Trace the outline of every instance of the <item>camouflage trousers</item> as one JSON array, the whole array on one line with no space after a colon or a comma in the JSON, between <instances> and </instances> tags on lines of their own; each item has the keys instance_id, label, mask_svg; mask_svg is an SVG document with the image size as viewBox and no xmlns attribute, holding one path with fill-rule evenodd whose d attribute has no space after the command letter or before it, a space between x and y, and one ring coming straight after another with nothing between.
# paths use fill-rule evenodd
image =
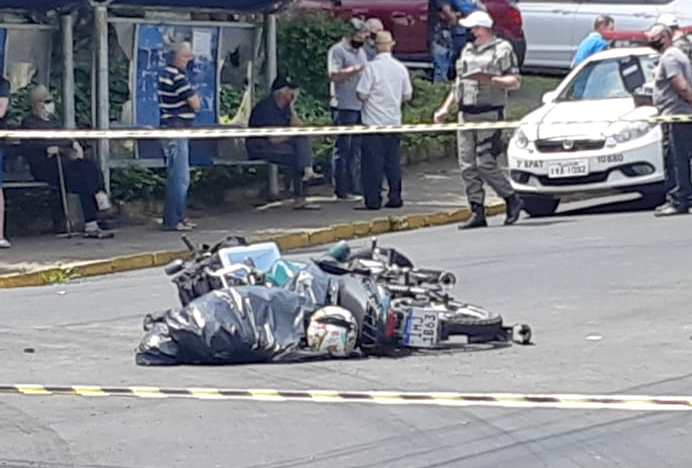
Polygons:
<instances>
[{"instance_id":1,"label":"camouflage trousers","mask_svg":"<svg viewBox=\"0 0 692 468\"><path fill-rule=\"evenodd\" d=\"M503 153L504 149L500 130L457 131L458 160L469 203L483 205L485 198L484 181L501 197L506 198L515 193L509 181L503 172L498 162L498 157ZM458 113L458 122L485 122L501 120L501 114L497 111L477 114Z\"/></svg>"}]
</instances>

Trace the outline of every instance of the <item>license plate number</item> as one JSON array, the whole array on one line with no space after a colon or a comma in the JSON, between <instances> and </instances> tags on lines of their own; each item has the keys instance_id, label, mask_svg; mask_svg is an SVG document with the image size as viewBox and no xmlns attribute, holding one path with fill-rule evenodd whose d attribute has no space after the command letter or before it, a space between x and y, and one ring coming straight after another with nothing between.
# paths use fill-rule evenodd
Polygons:
<instances>
[{"instance_id":1,"label":"license plate number","mask_svg":"<svg viewBox=\"0 0 692 468\"><path fill-rule=\"evenodd\" d=\"M589 172L588 160L575 160L573 161L564 161L556 163L552 163L548 165L548 178L560 178L586 176Z\"/></svg>"},{"instance_id":2,"label":"license plate number","mask_svg":"<svg viewBox=\"0 0 692 468\"><path fill-rule=\"evenodd\" d=\"M436 312L419 308L411 308L408 313L402 341L404 345L411 347L423 348L436 346L439 341L439 317Z\"/></svg>"}]
</instances>

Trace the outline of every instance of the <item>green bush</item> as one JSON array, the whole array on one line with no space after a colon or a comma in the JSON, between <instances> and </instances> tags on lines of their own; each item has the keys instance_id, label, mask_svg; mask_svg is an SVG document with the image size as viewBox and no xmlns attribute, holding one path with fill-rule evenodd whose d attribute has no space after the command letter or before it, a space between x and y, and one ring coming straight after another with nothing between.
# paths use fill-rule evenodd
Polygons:
<instances>
[{"instance_id":1,"label":"green bush","mask_svg":"<svg viewBox=\"0 0 692 468\"><path fill-rule=\"evenodd\" d=\"M157 169L131 167L129 168L119 168L111 171L111 193L114 200L123 202L141 200L153 200L162 198L165 190L165 174L163 170Z\"/></svg>"},{"instance_id":2,"label":"green bush","mask_svg":"<svg viewBox=\"0 0 692 468\"><path fill-rule=\"evenodd\" d=\"M406 104L404 110L404 124L428 124L433 122L433 115L435 111L443 102L449 92L451 84L433 83L428 79L413 74L412 78L414 90L413 100ZM455 154L456 137L454 132L445 132L441 133L410 133L403 136L402 143L402 154L408 162L412 162L445 156L451 154Z\"/></svg>"},{"instance_id":3,"label":"green bush","mask_svg":"<svg viewBox=\"0 0 692 468\"><path fill-rule=\"evenodd\" d=\"M328 104L329 94L329 84L327 72L327 54L330 47L344 36L347 31L347 24L343 21L319 14L283 18L278 21L277 39L278 43L278 69L279 73L289 76L318 100Z\"/></svg>"}]
</instances>

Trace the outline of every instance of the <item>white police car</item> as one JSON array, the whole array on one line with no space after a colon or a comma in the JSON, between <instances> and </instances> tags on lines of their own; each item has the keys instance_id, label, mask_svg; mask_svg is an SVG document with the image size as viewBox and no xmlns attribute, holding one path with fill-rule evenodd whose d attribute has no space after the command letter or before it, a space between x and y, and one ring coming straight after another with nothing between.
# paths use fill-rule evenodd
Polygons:
<instances>
[{"instance_id":1,"label":"white police car","mask_svg":"<svg viewBox=\"0 0 692 468\"><path fill-rule=\"evenodd\" d=\"M629 47L608 50L594 54L569 73L556 89L543 95L543 105L523 118L510 140L507 151L509 171L512 185L525 201L527 212L532 215L550 215L557 209L560 196L577 193L619 190L628 191L644 191L664 181L663 136L660 124L637 120L658 115L656 109L648 103L635 102L629 82L622 76L625 66L640 64L640 76L647 84L653 80L653 70L659 55L648 47Z\"/></svg>"}]
</instances>

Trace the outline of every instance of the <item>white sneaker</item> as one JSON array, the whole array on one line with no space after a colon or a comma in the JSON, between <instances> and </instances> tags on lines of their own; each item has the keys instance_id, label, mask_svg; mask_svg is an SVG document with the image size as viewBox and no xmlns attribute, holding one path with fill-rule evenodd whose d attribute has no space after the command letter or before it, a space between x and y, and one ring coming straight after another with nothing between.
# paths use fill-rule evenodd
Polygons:
<instances>
[{"instance_id":1,"label":"white sneaker","mask_svg":"<svg viewBox=\"0 0 692 468\"><path fill-rule=\"evenodd\" d=\"M6 249L11 248L11 243L4 238L0 238L0 248L2 248Z\"/></svg>"}]
</instances>

